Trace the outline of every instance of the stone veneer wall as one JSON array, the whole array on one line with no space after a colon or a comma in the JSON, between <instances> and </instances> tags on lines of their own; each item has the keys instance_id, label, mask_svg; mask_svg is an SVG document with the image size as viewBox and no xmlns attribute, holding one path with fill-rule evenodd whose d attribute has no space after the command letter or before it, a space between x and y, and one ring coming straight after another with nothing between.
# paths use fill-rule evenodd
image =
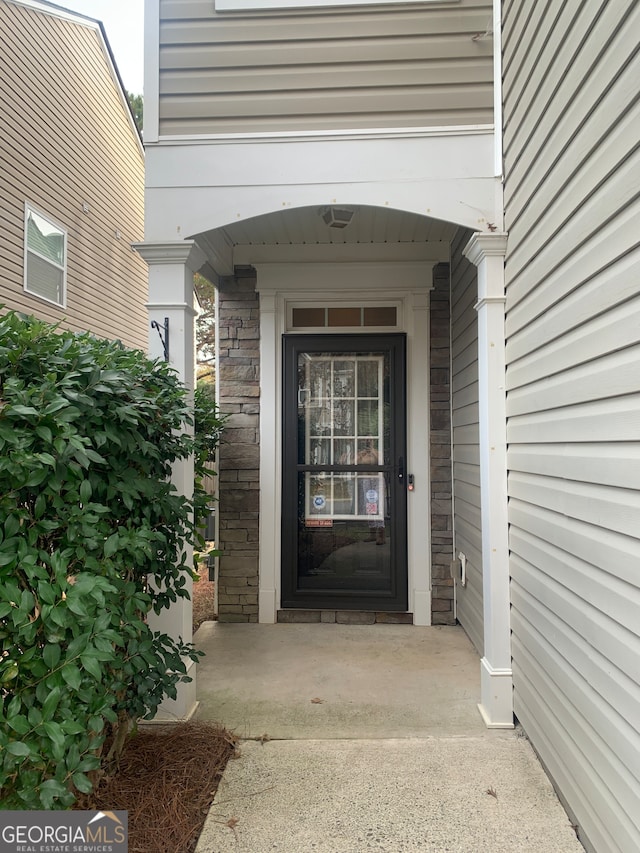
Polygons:
<instances>
[{"instance_id":1,"label":"stone veneer wall","mask_svg":"<svg viewBox=\"0 0 640 853\"><path fill-rule=\"evenodd\" d=\"M432 588L432 624L454 624L454 584L449 571L453 552L451 437L450 358L450 273L448 264L439 264L434 270L430 305L430 406L431 428L430 443L431 475L431 532Z\"/></svg>"},{"instance_id":2,"label":"stone veneer wall","mask_svg":"<svg viewBox=\"0 0 640 853\"><path fill-rule=\"evenodd\" d=\"M218 336L219 358L217 366L217 379L221 412L228 415L218 459L219 485L219 535L218 548L222 551L217 579L218 589L218 617L220 622L258 622L259 513L259 449L260 341L259 304L254 270L246 270L220 285L218 291Z\"/></svg>"},{"instance_id":3,"label":"stone veneer wall","mask_svg":"<svg viewBox=\"0 0 640 853\"><path fill-rule=\"evenodd\" d=\"M258 618L259 512L259 412L260 408L259 303L254 272L248 270L220 286L218 298L219 356L217 371L221 412L229 415L218 459L219 487L219 547L223 553L219 561L218 584L218 617L221 622L256 622ZM434 624L454 624L453 581L450 576L453 543L452 516L450 385L450 306L448 265L440 264L434 270L430 320L431 502L432 620Z\"/></svg>"}]
</instances>

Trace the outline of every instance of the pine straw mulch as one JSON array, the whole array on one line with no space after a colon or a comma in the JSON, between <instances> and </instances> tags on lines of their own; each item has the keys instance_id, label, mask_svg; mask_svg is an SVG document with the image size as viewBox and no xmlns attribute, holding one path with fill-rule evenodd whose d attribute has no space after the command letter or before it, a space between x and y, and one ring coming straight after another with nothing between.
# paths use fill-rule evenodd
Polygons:
<instances>
[{"instance_id":1,"label":"pine straw mulch","mask_svg":"<svg viewBox=\"0 0 640 853\"><path fill-rule=\"evenodd\" d=\"M202 721L179 723L169 726L150 726L141 728L127 743L117 773L102 780L95 791L76 803L76 808L91 810L124 810L128 811L129 853L193 853L219 782L228 760L236 753L236 738L218 725Z\"/></svg>"},{"instance_id":2,"label":"pine straw mulch","mask_svg":"<svg viewBox=\"0 0 640 853\"><path fill-rule=\"evenodd\" d=\"M127 743L118 769L112 777L103 779L92 794L80 797L74 808L92 810L123 810L128 811L129 853L193 853L226 764L236 751L236 738L217 724L191 721L164 726L160 725L143 726ZM203 621L215 619L214 598L214 583L209 581L205 568L193 588L193 627L194 633Z\"/></svg>"}]
</instances>

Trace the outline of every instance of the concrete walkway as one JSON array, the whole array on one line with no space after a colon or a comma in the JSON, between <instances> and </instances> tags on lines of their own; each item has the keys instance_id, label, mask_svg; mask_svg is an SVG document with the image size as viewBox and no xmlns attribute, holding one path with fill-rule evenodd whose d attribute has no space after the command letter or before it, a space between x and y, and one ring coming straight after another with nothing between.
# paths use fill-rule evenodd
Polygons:
<instances>
[{"instance_id":1,"label":"concrete walkway","mask_svg":"<svg viewBox=\"0 0 640 853\"><path fill-rule=\"evenodd\" d=\"M267 851L337 853L420 851L478 853L580 853L582 849L528 741L518 731L486 730L478 712L479 660L462 629L386 625L350 626L332 624L264 625L205 623L196 634L196 644L208 654L198 668L199 718L221 722L244 739L239 758L229 763L199 842L197 853L262 853Z\"/></svg>"}]
</instances>

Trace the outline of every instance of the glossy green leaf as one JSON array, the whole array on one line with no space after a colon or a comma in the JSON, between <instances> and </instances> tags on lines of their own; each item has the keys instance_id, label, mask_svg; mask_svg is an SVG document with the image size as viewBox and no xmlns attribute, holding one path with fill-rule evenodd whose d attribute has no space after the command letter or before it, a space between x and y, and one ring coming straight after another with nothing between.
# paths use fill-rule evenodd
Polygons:
<instances>
[{"instance_id":1,"label":"glossy green leaf","mask_svg":"<svg viewBox=\"0 0 640 853\"><path fill-rule=\"evenodd\" d=\"M91 484L89 480L85 479L81 483L79 491L80 499L84 504L88 503L91 497L92 493L92 489Z\"/></svg>"},{"instance_id":2,"label":"glossy green leaf","mask_svg":"<svg viewBox=\"0 0 640 853\"><path fill-rule=\"evenodd\" d=\"M11 514L6 517L4 524L4 536L6 540L12 537L20 530L20 521L19 517L15 514Z\"/></svg>"},{"instance_id":3,"label":"glossy green leaf","mask_svg":"<svg viewBox=\"0 0 640 853\"><path fill-rule=\"evenodd\" d=\"M50 690L43 703L42 710L43 719L46 721L51 719L58 705L60 699L61 691L59 687L55 687Z\"/></svg>"},{"instance_id":4,"label":"glossy green leaf","mask_svg":"<svg viewBox=\"0 0 640 853\"><path fill-rule=\"evenodd\" d=\"M81 792L86 794L91 793L93 788L92 784L88 778L84 773L80 772L76 772L72 775L71 779L75 787Z\"/></svg>"},{"instance_id":5,"label":"glossy green leaf","mask_svg":"<svg viewBox=\"0 0 640 853\"><path fill-rule=\"evenodd\" d=\"M7 719L7 725L20 735L26 735L31 729L28 719L23 715L18 715L16 716L12 716Z\"/></svg>"},{"instance_id":6,"label":"glossy green leaf","mask_svg":"<svg viewBox=\"0 0 640 853\"><path fill-rule=\"evenodd\" d=\"M76 665L72 663L66 663L61 669L61 673L62 677L68 686L73 690L77 690L80 688L82 681L82 677L80 671Z\"/></svg>"},{"instance_id":7,"label":"glossy green leaf","mask_svg":"<svg viewBox=\"0 0 640 853\"><path fill-rule=\"evenodd\" d=\"M25 757L31 754L28 745L20 741L14 741L6 744L5 748L7 752L14 756L21 757Z\"/></svg>"},{"instance_id":8,"label":"glossy green leaf","mask_svg":"<svg viewBox=\"0 0 640 853\"><path fill-rule=\"evenodd\" d=\"M61 656L61 649L59 644L48 643L43 650L43 659L46 665L51 669L55 668L60 660Z\"/></svg>"},{"instance_id":9,"label":"glossy green leaf","mask_svg":"<svg viewBox=\"0 0 640 853\"><path fill-rule=\"evenodd\" d=\"M88 655L81 655L80 659L83 668L97 680L101 680L101 669L96 658Z\"/></svg>"},{"instance_id":10,"label":"glossy green leaf","mask_svg":"<svg viewBox=\"0 0 640 853\"><path fill-rule=\"evenodd\" d=\"M117 551L119 547L120 543L120 538L118 534L114 533L106 539L104 547L104 553L105 557L110 557L114 555Z\"/></svg>"}]
</instances>

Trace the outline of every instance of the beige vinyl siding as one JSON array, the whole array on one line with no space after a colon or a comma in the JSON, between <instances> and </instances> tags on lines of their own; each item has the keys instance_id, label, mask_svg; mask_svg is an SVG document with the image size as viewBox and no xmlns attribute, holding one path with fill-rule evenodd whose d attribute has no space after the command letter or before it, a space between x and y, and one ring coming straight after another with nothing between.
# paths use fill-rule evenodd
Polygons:
<instances>
[{"instance_id":1,"label":"beige vinyl siding","mask_svg":"<svg viewBox=\"0 0 640 853\"><path fill-rule=\"evenodd\" d=\"M490 29L493 5L486 0L467 0L423 6L360 7L244 13L216 13L211 0L160 0L160 136L201 134L492 124L492 38L474 38Z\"/></svg>"},{"instance_id":2,"label":"beige vinyl siding","mask_svg":"<svg viewBox=\"0 0 640 853\"><path fill-rule=\"evenodd\" d=\"M640 849L640 448L640 162L638 139L640 112L638 99L640 6L632 1L523 4L510 0L504 7L505 204L509 237L507 260L507 404L514 692L515 712L553 778L588 851L632 853Z\"/></svg>"},{"instance_id":3,"label":"beige vinyl siding","mask_svg":"<svg viewBox=\"0 0 640 853\"><path fill-rule=\"evenodd\" d=\"M0 0L0 107L4 129L0 137L0 303L75 330L86 330L147 350L146 265L131 249L131 243L143 239L144 160L142 152L95 29ZM25 201L68 231L66 307L60 308L23 291Z\"/></svg>"},{"instance_id":4,"label":"beige vinyl siding","mask_svg":"<svg viewBox=\"0 0 640 853\"><path fill-rule=\"evenodd\" d=\"M484 638L483 627L483 600L479 438L478 343L477 314L474 307L477 300L477 269L462 256L462 250L472 234L461 229L452 244L451 280L452 284L452 405L454 528L454 552L456 557L461 551L466 557L467 582L465 587L456 582L457 617L479 653L483 653Z\"/></svg>"}]
</instances>

